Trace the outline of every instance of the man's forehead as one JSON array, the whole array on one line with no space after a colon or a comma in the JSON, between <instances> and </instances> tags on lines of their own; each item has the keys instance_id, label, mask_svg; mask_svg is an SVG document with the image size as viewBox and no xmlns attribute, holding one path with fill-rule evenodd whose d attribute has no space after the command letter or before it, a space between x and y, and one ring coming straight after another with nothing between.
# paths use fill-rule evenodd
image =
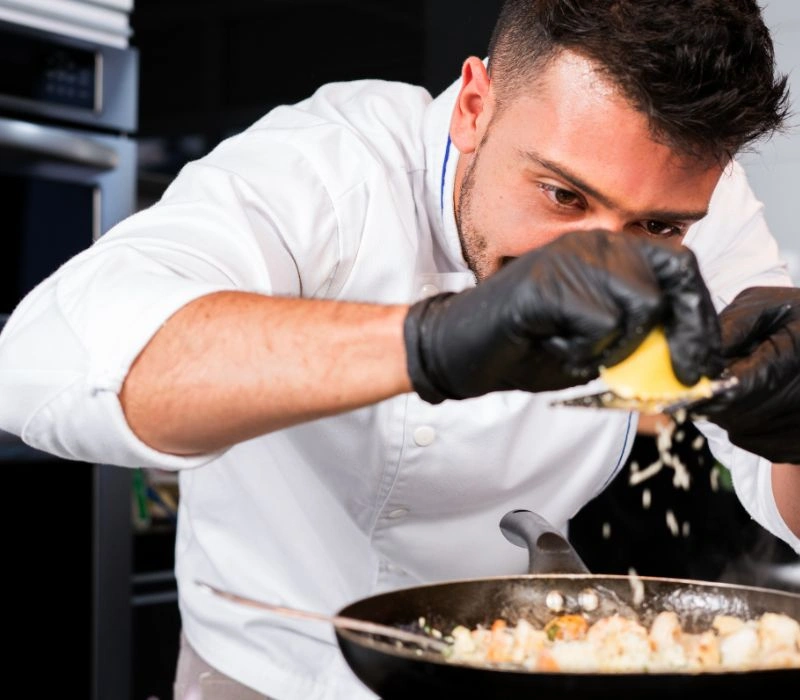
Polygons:
<instances>
[{"instance_id":1,"label":"man's forehead","mask_svg":"<svg viewBox=\"0 0 800 700\"><path fill-rule=\"evenodd\" d=\"M547 91L575 96L577 86L580 86L581 96L591 95L603 100L610 99L620 99L630 102L623 90L596 61L570 49L563 49L545 57L532 68L532 72L524 83L517 83L516 98L536 97Z\"/></svg>"},{"instance_id":2,"label":"man's forehead","mask_svg":"<svg viewBox=\"0 0 800 700\"><path fill-rule=\"evenodd\" d=\"M647 117L624 97L591 61L571 52L564 52L548 64L536 85L524 90L498 115L507 145L516 150L523 162L549 171L613 208L638 214L644 211L674 215L669 218L686 220L702 218L724 167L712 158L704 160L683 153L668 144L653 131Z\"/></svg>"}]
</instances>

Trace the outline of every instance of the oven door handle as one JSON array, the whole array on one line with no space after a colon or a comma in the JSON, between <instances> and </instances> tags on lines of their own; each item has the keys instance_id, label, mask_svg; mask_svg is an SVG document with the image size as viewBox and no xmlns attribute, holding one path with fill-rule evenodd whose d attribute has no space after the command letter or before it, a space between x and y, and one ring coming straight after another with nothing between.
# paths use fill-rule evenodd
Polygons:
<instances>
[{"instance_id":1,"label":"oven door handle","mask_svg":"<svg viewBox=\"0 0 800 700\"><path fill-rule=\"evenodd\" d=\"M26 153L42 155L54 159L61 160L102 170L108 170L117 167L119 159L117 152L109 147L60 128L36 124L19 120L0 118L0 148L6 148Z\"/></svg>"}]
</instances>

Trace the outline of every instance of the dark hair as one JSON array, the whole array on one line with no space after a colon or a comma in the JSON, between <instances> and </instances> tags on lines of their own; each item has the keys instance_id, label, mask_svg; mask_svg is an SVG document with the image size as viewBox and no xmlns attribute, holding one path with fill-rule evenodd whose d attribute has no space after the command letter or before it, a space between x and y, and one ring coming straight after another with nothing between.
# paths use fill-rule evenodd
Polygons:
<instances>
[{"instance_id":1,"label":"dark hair","mask_svg":"<svg viewBox=\"0 0 800 700\"><path fill-rule=\"evenodd\" d=\"M685 154L725 161L751 142L780 130L788 114L789 99L786 76L776 73L772 41L756 0L505 0L489 44L489 68L501 110L507 100L532 83L543 67L563 50L571 50L592 61L649 120L655 137Z\"/></svg>"}]
</instances>

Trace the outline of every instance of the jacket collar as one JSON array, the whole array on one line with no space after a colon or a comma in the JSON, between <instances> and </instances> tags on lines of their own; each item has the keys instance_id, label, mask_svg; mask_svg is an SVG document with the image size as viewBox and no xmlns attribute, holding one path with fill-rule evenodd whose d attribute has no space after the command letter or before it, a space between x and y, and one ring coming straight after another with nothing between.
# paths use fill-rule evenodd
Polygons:
<instances>
[{"instance_id":1,"label":"jacket collar","mask_svg":"<svg viewBox=\"0 0 800 700\"><path fill-rule=\"evenodd\" d=\"M456 168L460 154L452 144L449 137L449 127L452 113L461 83L459 78L434 99L427 108L424 120L425 174L426 205L429 220L437 246L446 259L445 264L454 272L470 272L463 255L455 219L453 199Z\"/></svg>"}]
</instances>

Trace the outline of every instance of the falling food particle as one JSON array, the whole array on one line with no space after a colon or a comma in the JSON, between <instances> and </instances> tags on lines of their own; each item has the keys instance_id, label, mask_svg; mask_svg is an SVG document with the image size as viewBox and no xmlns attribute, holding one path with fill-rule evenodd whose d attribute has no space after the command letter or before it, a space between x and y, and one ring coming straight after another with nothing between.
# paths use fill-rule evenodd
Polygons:
<instances>
[{"instance_id":1,"label":"falling food particle","mask_svg":"<svg viewBox=\"0 0 800 700\"><path fill-rule=\"evenodd\" d=\"M690 474L688 469L677 456L673 456L672 464L670 466L674 469L673 484L674 488L682 488L688 491L690 487L691 481Z\"/></svg>"},{"instance_id":2,"label":"falling food particle","mask_svg":"<svg viewBox=\"0 0 800 700\"><path fill-rule=\"evenodd\" d=\"M682 526L682 534L684 538L685 538L689 537L690 531L690 523L689 521L685 521Z\"/></svg>"},{"instance_id":3,"label":"falling food particle","mask_svg":"<svg viewBox=\"0 0 800 700\"><path fill-rule=\"evenodd\" d=\"M679 423L676 412L676 419L658 428L656 443L659 459L642 472L632 473L628 480L630 484L638 483L655 474L662 466L666 466L674 470L673 481L673 487L689 490L691 483L689 471L678 456L671 452L673 437L683 439L684 433L681 431L675 432Z\"/></svg>"},{"instance_id":4,"label":"falling food particle","mask_svg":"<svg viewBox=\"0 0 800 700\"><path fill-rule=\"evenodd\" d=\"M686 434L682 431L677 431L675 434L674 438L675 442L680 442L684 439L685 435Z\"/></svg>"},{"instance_id":5,"label":"falling food particle","mask_svg":"<svg viewBox=\"0 0 800 700\"><path fill-rule=\"evenodd\" d=\"M665 464L669 464L671 460L671 456L670 449L672 445L672 439L676 424L671 421L663 426L659 426L656 438L656 444L658 452L662 460Z\"/></svg>"},{"instance_id":6,"label":"falling food particle","mask_svg":"<svg viewBox=\"0 0 800 700\"><path fill-rule=\"evenodd\" d=\"M720 477L719 469L716 464L710 471L710 484L712 491L717 492L719 489L719 475Z\"/></svg>"},{"instance_id":7,"label":"falling food particle","mask_svg":"<svg viewBox=\"0 0 800 700\"><path fill-rule=\"evenodd\" d=\"M677 537L680 531L677 520L672 510L671 509L666 511L666 519L667 525L673 535Z\"/></svg>"},{"instance_id":8,"label":"falling food particle","mask_svg":"<svg viewBox=\"0 0 800 700\"><path fill-rule=\"evenodd\" d=\"M633 567L630 567L628 573L628 577L631 587L633 595L633 605L638 606L644 601L644 584Z\"/></svg>"},{"instance_id":9,"label":"falling food particle","mask_svg":"<svg viewBox=\"0 0 800 700\"><path fill-rule=\"evenodd\" d=\"M604 522L602 528L602 535L604 539L609 539L611 535L611 527L610 523L606 522Z\"/></svg>"},{"instance_id":10,"label":"falling food particle","mask_svg":"<svg viewBox=\"0 0 800 700\"><path fill-rule=\"evenodd\" d=\"M705 439L703 435L699 435L691 442L691 447L696 451L701 450L704 444Z\"/></svg>"},{"instance_id":11,"label":"falling food particle","mask_svg":"<svg viewBox=\"0 0 800 700\"><path fill-rule=\"evenodd\" d=\"M629 476L629 485L635 485L642 482L658 473L663 466L663 462L659 460L656 461L643 470L634 472Z\"/></svg>"},{"instance_id":12,"label":"falling food particle","mask_svg":"<svg viewBox=\"0 0 800 700\"><path fill-rule=\"evenodd\" d=\"M651 504L651 493L649 489L645 488L642 493L642 505L644 509L648 509Z\"/></svg>"}]
</instances>

